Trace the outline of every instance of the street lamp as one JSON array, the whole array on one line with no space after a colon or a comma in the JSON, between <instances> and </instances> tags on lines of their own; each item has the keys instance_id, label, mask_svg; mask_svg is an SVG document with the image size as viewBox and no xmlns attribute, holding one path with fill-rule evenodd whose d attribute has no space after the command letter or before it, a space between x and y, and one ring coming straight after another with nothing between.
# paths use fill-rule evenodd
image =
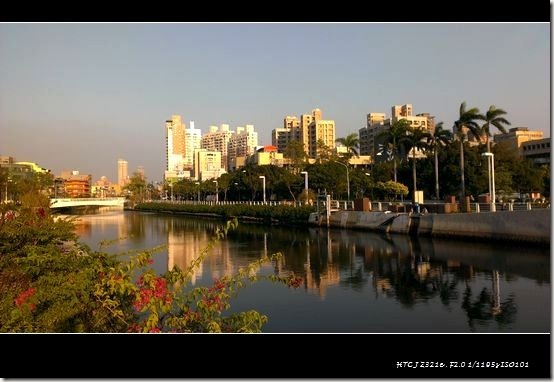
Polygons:
<instances>
[{"instance_id":1,"label":"street lamp","mask_svg":"<svg viewBox=\"0 0 554 382\"><path fill-rule=\"evenodd\" d=\"M234 182L234 185L235 187L238 191L238 200L240 203L240 188L238 186L238 182Z\"/></svg>"},{"instance_id":2,"label":"street lamp","mask_svg":"<svg viewBox=\"0 0 554 382\"><path fill-rule=\"evenodd\" d=\"M170 183L169 185L171 189L171 200L172 202L174 198L173 193L173 187L174 187L173 183Z\"/></svg>"},{"instance_id":3,"label":"street lamp","mask_svg":"<svg viewBox=\"0 0 554 382\"><path fill-rule=\"evenodd\" d=\"M299 174L301 174L305 176L305 188L304 186L306 194L307 196L308 192L308 173L307 171L303 171Z\"/></svg>"},{"instance_id":4,"label":"street lamp","mask_svg":"<svg viewBox=\"0 0 554 382\"><path fill-rule=\"evenodd\" d=\"M216 198L215 203L218 204L218 182L219 181L215 180L212 182L215 183L216 192L216 196L215 194Z\"/></svg>"},{"instance_id":5,"label":"street lamp","mask_svg":"<svg viewBox=\"0 0 554 382\"><path fill-rule=\"evenodd\" d=\"M349 170L347 165L341 162L335 161L333 161L345 167L346 168L347 182L347 189L348 203L350 200L350 189L349 174Z\"/></svg>"},{"instance_id":6,"label":"street lamp","mask_svg":"<svg viewBox=\"0 0 554 382\"><path fill-rule=\"evenodd\" d=\"M305 195L306 198L305 203L307 206L308 202L308 173L307 171L303 171L299 174L301 174L305 176L305 183L304 181Z\"/></svg>"},{"instance_id":7,"label":"street lamp","mask_svg":"<svg viewBox=\"0 0 554 382\"><path fill-rule=\"evenodd\" d=\"M200 202L200 182L195 182L195 183L198 187L198 202Z\"/></svg>"},{"instance_id":8,"label":"street lamp","mask_svg":"<svg viewBox=\"0 0 554 382\"><path fill-rule=\"evenodd\" d=\"M261 179L262 179L263 187L263 202L265 205L266 201L266 189L265 176L262 175L258 177Z\"/></svg>"},{"instance_id":9,"label":"street lamp","mask_svg":"<svg viewBox=\"0 0 554 382\"><path fill-rule=\"evenodd\" d=\"M490 152L486 152L481 154L483 156L487 156L488 166L489 190L489 194L491 198L490 205L490 209L491 213L496 211L495 198L495 188L494 165L494 154Z\"/></svg>"}]
</instances>

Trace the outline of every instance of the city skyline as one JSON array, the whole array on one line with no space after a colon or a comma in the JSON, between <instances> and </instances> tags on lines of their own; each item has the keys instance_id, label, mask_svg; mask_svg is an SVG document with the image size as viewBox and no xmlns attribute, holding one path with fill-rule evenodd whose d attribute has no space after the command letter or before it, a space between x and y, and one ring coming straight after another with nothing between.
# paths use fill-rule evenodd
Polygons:
<instances>
[{"instance_id":1,"label":"city skyline","mask_svg":"<svg viewBox=\"0 0 554 382\"><path fill-rule=\"evenodd\" d=\"M181 115L187 126L192 119L204 135L211 125L226 123L232 127L253 124L258 132L260 145L271 144L271 130L282 126L283 118L320 107L336 124L336 138L357 132L366 122L366 115L371 112L390 114L390 105L412 103L415 113L430 112L450 130L462 101L483 111L493 104L507 111L511 127L524 126L550 136L550 27L549 23L527 24L368 24L0 24L1 87L0 92L0 154L14 156L17 160L36 162L58 174L65 168L93 174L93 181L104 175L114 182L117 177L117 159L126 158L131 170L142 164L149 181L163 180L165 161L165 120L175 114Z\"/></svg>"}]
</instances>

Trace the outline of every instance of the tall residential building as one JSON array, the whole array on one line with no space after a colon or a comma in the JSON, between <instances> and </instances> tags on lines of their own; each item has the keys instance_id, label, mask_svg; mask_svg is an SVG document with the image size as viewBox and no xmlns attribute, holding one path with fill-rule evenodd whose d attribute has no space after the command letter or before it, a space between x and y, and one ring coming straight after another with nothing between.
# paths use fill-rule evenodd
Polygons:
<instances>
[{"instance_id":1,"label":"tall residential building","mask_svg":"<svg viewBox=\"0 0 554 382\"><path fill-rule=\"evenodd\" d=\"M250 155L254 154L258 145L258 133L254 131L254 125L246 125L246 127L237 127L236 133L231 136L228 143L228 162L227 169L234 168L240 168L237 164L237 158L242 158L246 159Z\"/></svg>"},{"instance_id":2,"label":"tall residential building","mask_svg":"<svg viewBox=\"0 0 554 382\"><path fill-rule=\"evenodd\" d=\"M192 170L194 167L194 154L195 150L201 148L201 143L202 137L201 130L194 127L194 121L190 121L189 129L185 129L185 141L186 143L185 148L184 165L186 169Z\"/></svg>"},{"instance_id":3,"label":"tall residential building","mask_svg":"<svg viewBox=\"0 0 554 382\"><path fill-rule=\"evenodd\" d=\"M280 153L284 152L287 146L290 141L296 141L301 142L307 155L313 158L317 157L317 141L321 139L328 147L335 148L334 138L335 134L335 122L332 120L322 120L322 111L317 108L312 110L311 114L302 114L299 120L296 116L285 116L283 123L283 127L272 130L272 145L276 147ZM332 136L333 141L330 140Z\"/></svg>"},{"instance_id":4,"label":"tall residential building","mask_svg":"<svg viewBox=\"0 0 554 382\"><path fill-rule=\"evenodd\" d=\"M165 178L178 178L184 176L186 146L185 125L182 121L182 117L179 115L172 115L171 119L165 121L166 138L166 167Z\"/></svg>"},{"instance_id":5,"label":"tall residential building","mask_svg":"<svg viewBox=\"0 0 554 382\"><path fill-rule=\"evenodd\" d=\"M128 163L126 160L122 159L118 159L118 185L122 187L126 185L128 181Z\"/></svg>"},{"instance_id":6,"label":"tall residential building","mask_svg":"<svg viewBox=\"0 0 554 382\"><path fill-rule=\"evenodd\" d=\"M410 126L420 128L430 132L434 132L434 117L428 113L421 113L414 116L412 103L402 105L393 105L391 108L391 117L387 119L385 113L371 113L367 114L367 125L359 130L360 148L360 155L369 155L374 159L383 158L379 153L379 144L381 143L380 134L388 130L392 124L399 120L404 119L408 121Z\"/></svg>"},{"instance_id":7,"label":"tall residential building","mask_svg":"<svg viewBox=\"0 0 554 382\"><path fill-rule=\"evenodd\" d=\"M375 155L375 139L378 134L384 130L384 126L386 117L386 113L368 113L367 116L367 125L359 130L359 137L360 155L369 155L373 158Z\"/></svg>"},{"instance_id":8,"label":"tall residential building","mask_svg":"<svg viewBox=\"0 0 554 382\"><path fill-rule=\"evenodd\" d=\"M319 142L331 149L335 149L335 122L332 120L326 120L316 119L310 124L308 128L309 146L309 157L313 158L317 158L319 154L320 147L317 146Z\"/></svg>"},{"instance_id":9,"label":"tall residential building","mask_svg":"<svg viewBox=\"0 0 554 382\"><path fill-rule=\"evenodd\" d=\"M221 154L221 167L227 170L228 158L228 144L230 139L234 132L230 131L228 124L221 124L218 130L218 126L210 126L209 132L202 137L201 142L201 148L211 151L219 151Z\"/></svg>"},{"instance_id":10,"label":"tall residential building","mask_svg":"<svg viewBox=\"0 0 554 382\"><path fill-rule=\"evenodd\" d=\"M288 144L291 139L290 137L291 133L291 129L287 128L277 128L272 130L272 145L276 147L279 153L284 153Z\"/></svg>"}]
</instances>

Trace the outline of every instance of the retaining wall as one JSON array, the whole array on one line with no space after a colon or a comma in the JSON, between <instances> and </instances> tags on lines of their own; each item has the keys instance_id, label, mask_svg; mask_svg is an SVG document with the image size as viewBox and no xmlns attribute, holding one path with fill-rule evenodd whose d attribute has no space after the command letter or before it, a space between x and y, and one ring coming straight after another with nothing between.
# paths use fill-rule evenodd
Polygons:
<instances>
[{"instance_id":1,"label":"retaining wall","mask_svg":"<svg viewBox=\"0 0 554 382\"><path fill-rule=\"evenodd\" d=\"M537 210L505 211L478 213L435 214L413 215L402 213L367 212L355 211L341 211L331 215L329 225L335 227L375 230L396 233L423 235L439 237L448 237L471 238L511 241L533 242L546 244L550 243L551 231L551 209L538 209Z\"/></svg>"}]
</instances>

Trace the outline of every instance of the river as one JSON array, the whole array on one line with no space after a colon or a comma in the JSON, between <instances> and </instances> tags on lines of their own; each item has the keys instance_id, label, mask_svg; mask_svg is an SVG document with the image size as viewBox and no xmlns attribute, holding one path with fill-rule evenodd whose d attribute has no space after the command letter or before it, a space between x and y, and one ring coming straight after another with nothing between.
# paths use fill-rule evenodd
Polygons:
<instances>
[{"instance_id":1,"label":"river","mask_svg":"<svg viewBox=\"0 0 554 382\"><path fill-rule=\"evenodd\" d=\"M231 301L231 312L254 309L268 316L269 321L263 328L264 332L317 333L463 333L482 332L505 333L550 333L551 321L550 248L538 246L423 238L334 229L299 227L290 228L241 223L226 239L218 243L193 277L194 285L206 285L224 274L231 273L266 254L282 252L284 256L278 264L268 264L261 270L262 274L293 271L304 279L298 290L266 281L260 281L245 288ZM112 211L93 215L78 216L77 231L83 242L98 250L101 240L114 240L106 251L115 253L133 249L147 249L165 243L168 249L155 255L153 266L160 273L174 266L186 267L208 243L220 221L149 213Z\"/></svg>"}]
</instances>

